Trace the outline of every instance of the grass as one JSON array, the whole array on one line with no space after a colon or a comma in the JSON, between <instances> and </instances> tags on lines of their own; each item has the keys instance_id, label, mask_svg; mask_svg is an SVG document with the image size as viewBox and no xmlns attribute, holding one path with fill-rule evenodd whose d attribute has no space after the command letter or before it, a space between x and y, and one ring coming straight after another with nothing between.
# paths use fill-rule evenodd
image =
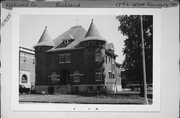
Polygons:
<instances>
[{"instance_id":1,"label":"grass","mask_svg":"<svg viewBox=\"0 0 180 118\"><path fill-rule=\"evenodd\" d=\"M71 95L67 95L63 94L59 95L49 95L31 94L28 94L24 95L20 95L20 102L22 103L26 102L43 103L66 103L83 104L144 104L144 98L139 96L140 95L134 94L87 94ZM150 104L152 103L152 99L150 98L148 99Z\"/></svg>"}]
</instances>

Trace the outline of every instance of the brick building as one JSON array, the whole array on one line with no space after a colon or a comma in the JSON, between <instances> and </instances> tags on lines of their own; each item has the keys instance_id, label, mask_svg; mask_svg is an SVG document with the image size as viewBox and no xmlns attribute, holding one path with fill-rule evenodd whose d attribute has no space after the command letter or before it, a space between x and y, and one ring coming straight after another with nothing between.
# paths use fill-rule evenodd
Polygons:
<instances>
[{"instance_id":1,"label":"brick building","mask_svg":"<svg viewBox=\"0 0 180 118\"><path fill-rule=\"evenodd\" d=\"M34 89L35 91L35 53L33 49L25 48L27 47L20 46L19 49L19 71L20 69L19 74L19 83L20 85L24 85L26 88L30 88L32 92Z\"/></svg>"},{"instance_id":2,"label":"brick building","mask_svg":"<svg viewBox=\"0 0 180 118\"><path fill-rule=\"evenodd\" d=\"M49 93L51 88L52 93L86 93L109 92L114 92L121 91L121 79L119 74L120 67L115 61L117 56L114 52L114 47L112 43L107 43L105 39L101 36L94 23L93 19L87 32L82 26L75 26L71 28L62 34L52 41L51 37L49 35L46 27L43 33L38 42L34 47L35 51L36 65L36 83L35 81L36 88L36 92L39 93L43 91Z\"/></svg>"}]
</instances>

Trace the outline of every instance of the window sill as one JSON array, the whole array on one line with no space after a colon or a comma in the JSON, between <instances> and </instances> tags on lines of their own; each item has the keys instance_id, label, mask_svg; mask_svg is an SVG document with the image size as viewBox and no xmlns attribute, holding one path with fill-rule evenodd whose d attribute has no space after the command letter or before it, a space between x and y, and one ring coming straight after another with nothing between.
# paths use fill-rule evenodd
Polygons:
<instances>
[{"instance_id":1,"label":"window sill","mask_svg":"<svg viewBox=\"0 0 180 118\"><path fill-rule=\"evenodd\" d=\"M61 62L58 64L68 64L72 62L70 62Z\"/></svg>"},{"instance_id":2,"label":"window sill","mask_svg":"<svg viewBox=\"0 0 180 118\"><path fill-rule=\"evenodd\" d=\"M98 81L103 81L101 80L95 80Z\"/></svg>"}]
</instances>

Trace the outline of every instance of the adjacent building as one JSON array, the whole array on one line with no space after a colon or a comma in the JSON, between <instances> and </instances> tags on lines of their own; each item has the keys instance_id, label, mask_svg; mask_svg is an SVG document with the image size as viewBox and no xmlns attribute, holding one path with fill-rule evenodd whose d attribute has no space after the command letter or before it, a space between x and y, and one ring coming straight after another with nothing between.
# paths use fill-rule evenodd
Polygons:
<instances>
[{"instance_id":1,"label":"adjacent building","mask_svg":"<svg viewBox=\"0 0 180 118\"><path fill-rule=\"evenodd\" d=\"M26 88L30 88L32 92L33 91L35 90L35 53L33 49L25 48L27 47L20 46L19 49L19 83L20 85L24 85Z\"/></svg>"},{"instance_id":2,"label":"adjacent building","mask_svg":"<svg viewBox=\"0 0 180 118\"><path fill-rule=\"evenodd\" d=\"M92 21L87 31L81 26L76 26L72 27L56 38L57 39L52 40L48 33L47 26L45 29L37 44L34 46L36 63L35 70L36 79L35 80L35 88L37 93L45 92L48 93L67 93L71 94L82 93L88 93L111 92L117 92L122 90L121 84L120 69L120 65L115 61L117 56L114 52L114 47L113 43L109 43L101 36L92 19Z\"/></svg>"}]
</instances>

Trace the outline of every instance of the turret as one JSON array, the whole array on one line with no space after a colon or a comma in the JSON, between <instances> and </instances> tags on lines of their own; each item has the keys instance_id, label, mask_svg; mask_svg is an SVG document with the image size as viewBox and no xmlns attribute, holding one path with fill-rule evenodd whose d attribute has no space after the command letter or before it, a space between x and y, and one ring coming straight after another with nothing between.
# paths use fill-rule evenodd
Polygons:
<instances>
[{"instance_id":1,"label":"turret","mask_svg":"<svg viewBox=\"0 0 180 118\"><path fill-rule=\"evenodd\" d=\"M84 40L79 43L84 47L104 47L106 43L106 41L100 34L93 21L93 18L92 21L86 34Z\"/></svg>"},{"instance_id":2,"label":"turret","mask_svg":"<svg viewBox=\"0 0 180 118\"><path fill-rule=\"evenodd\" d=\"M52 48L53 46L54 48L54 43L49 35L47 30L47 26L46 26L43 32L43 33L40 38L38 42L34 47L35 48L35 52L43 52L48 50Z\"/></svg>"},{"instance_id":3,"label":"turret","mask_svg":"<svg viewBox=\"0 0 180 118\"><path fill-rule=\"evenodd\" d=\"M35 48L35 52L36 66L35 65L36 71L36 80L35 84L38 85L47 85L48 83L48 75L49 65L48 67L49 59L49 55L46 51L54 47L54 43L51 39L51 38L48 33L47 28L47 26L46 26L38 42L34 47Z\"/></svg>"},{"instance_id":4,"label":"turret","mask_svg":"<svg viewBox=\"0 0 180 118\"><path fill-rule=\"evenodd\" d=\"M104 82L105 74L105 70L104 72L105 68L104 66L105 50L106 40L102 37L95 25L93 19L92 20L92 21L86 34L84 40L80 42L80 45L84 47L85 47L85 53L89 55L86 58L90 60L91 59L90 63L89 61L87 65L87 66L91 67L93 66L92 70L90 70L95 72L91 74L95 77L95 81L100 84ZM91 79L90 77L89 79Z\"/></svg>"}]
</instances>

